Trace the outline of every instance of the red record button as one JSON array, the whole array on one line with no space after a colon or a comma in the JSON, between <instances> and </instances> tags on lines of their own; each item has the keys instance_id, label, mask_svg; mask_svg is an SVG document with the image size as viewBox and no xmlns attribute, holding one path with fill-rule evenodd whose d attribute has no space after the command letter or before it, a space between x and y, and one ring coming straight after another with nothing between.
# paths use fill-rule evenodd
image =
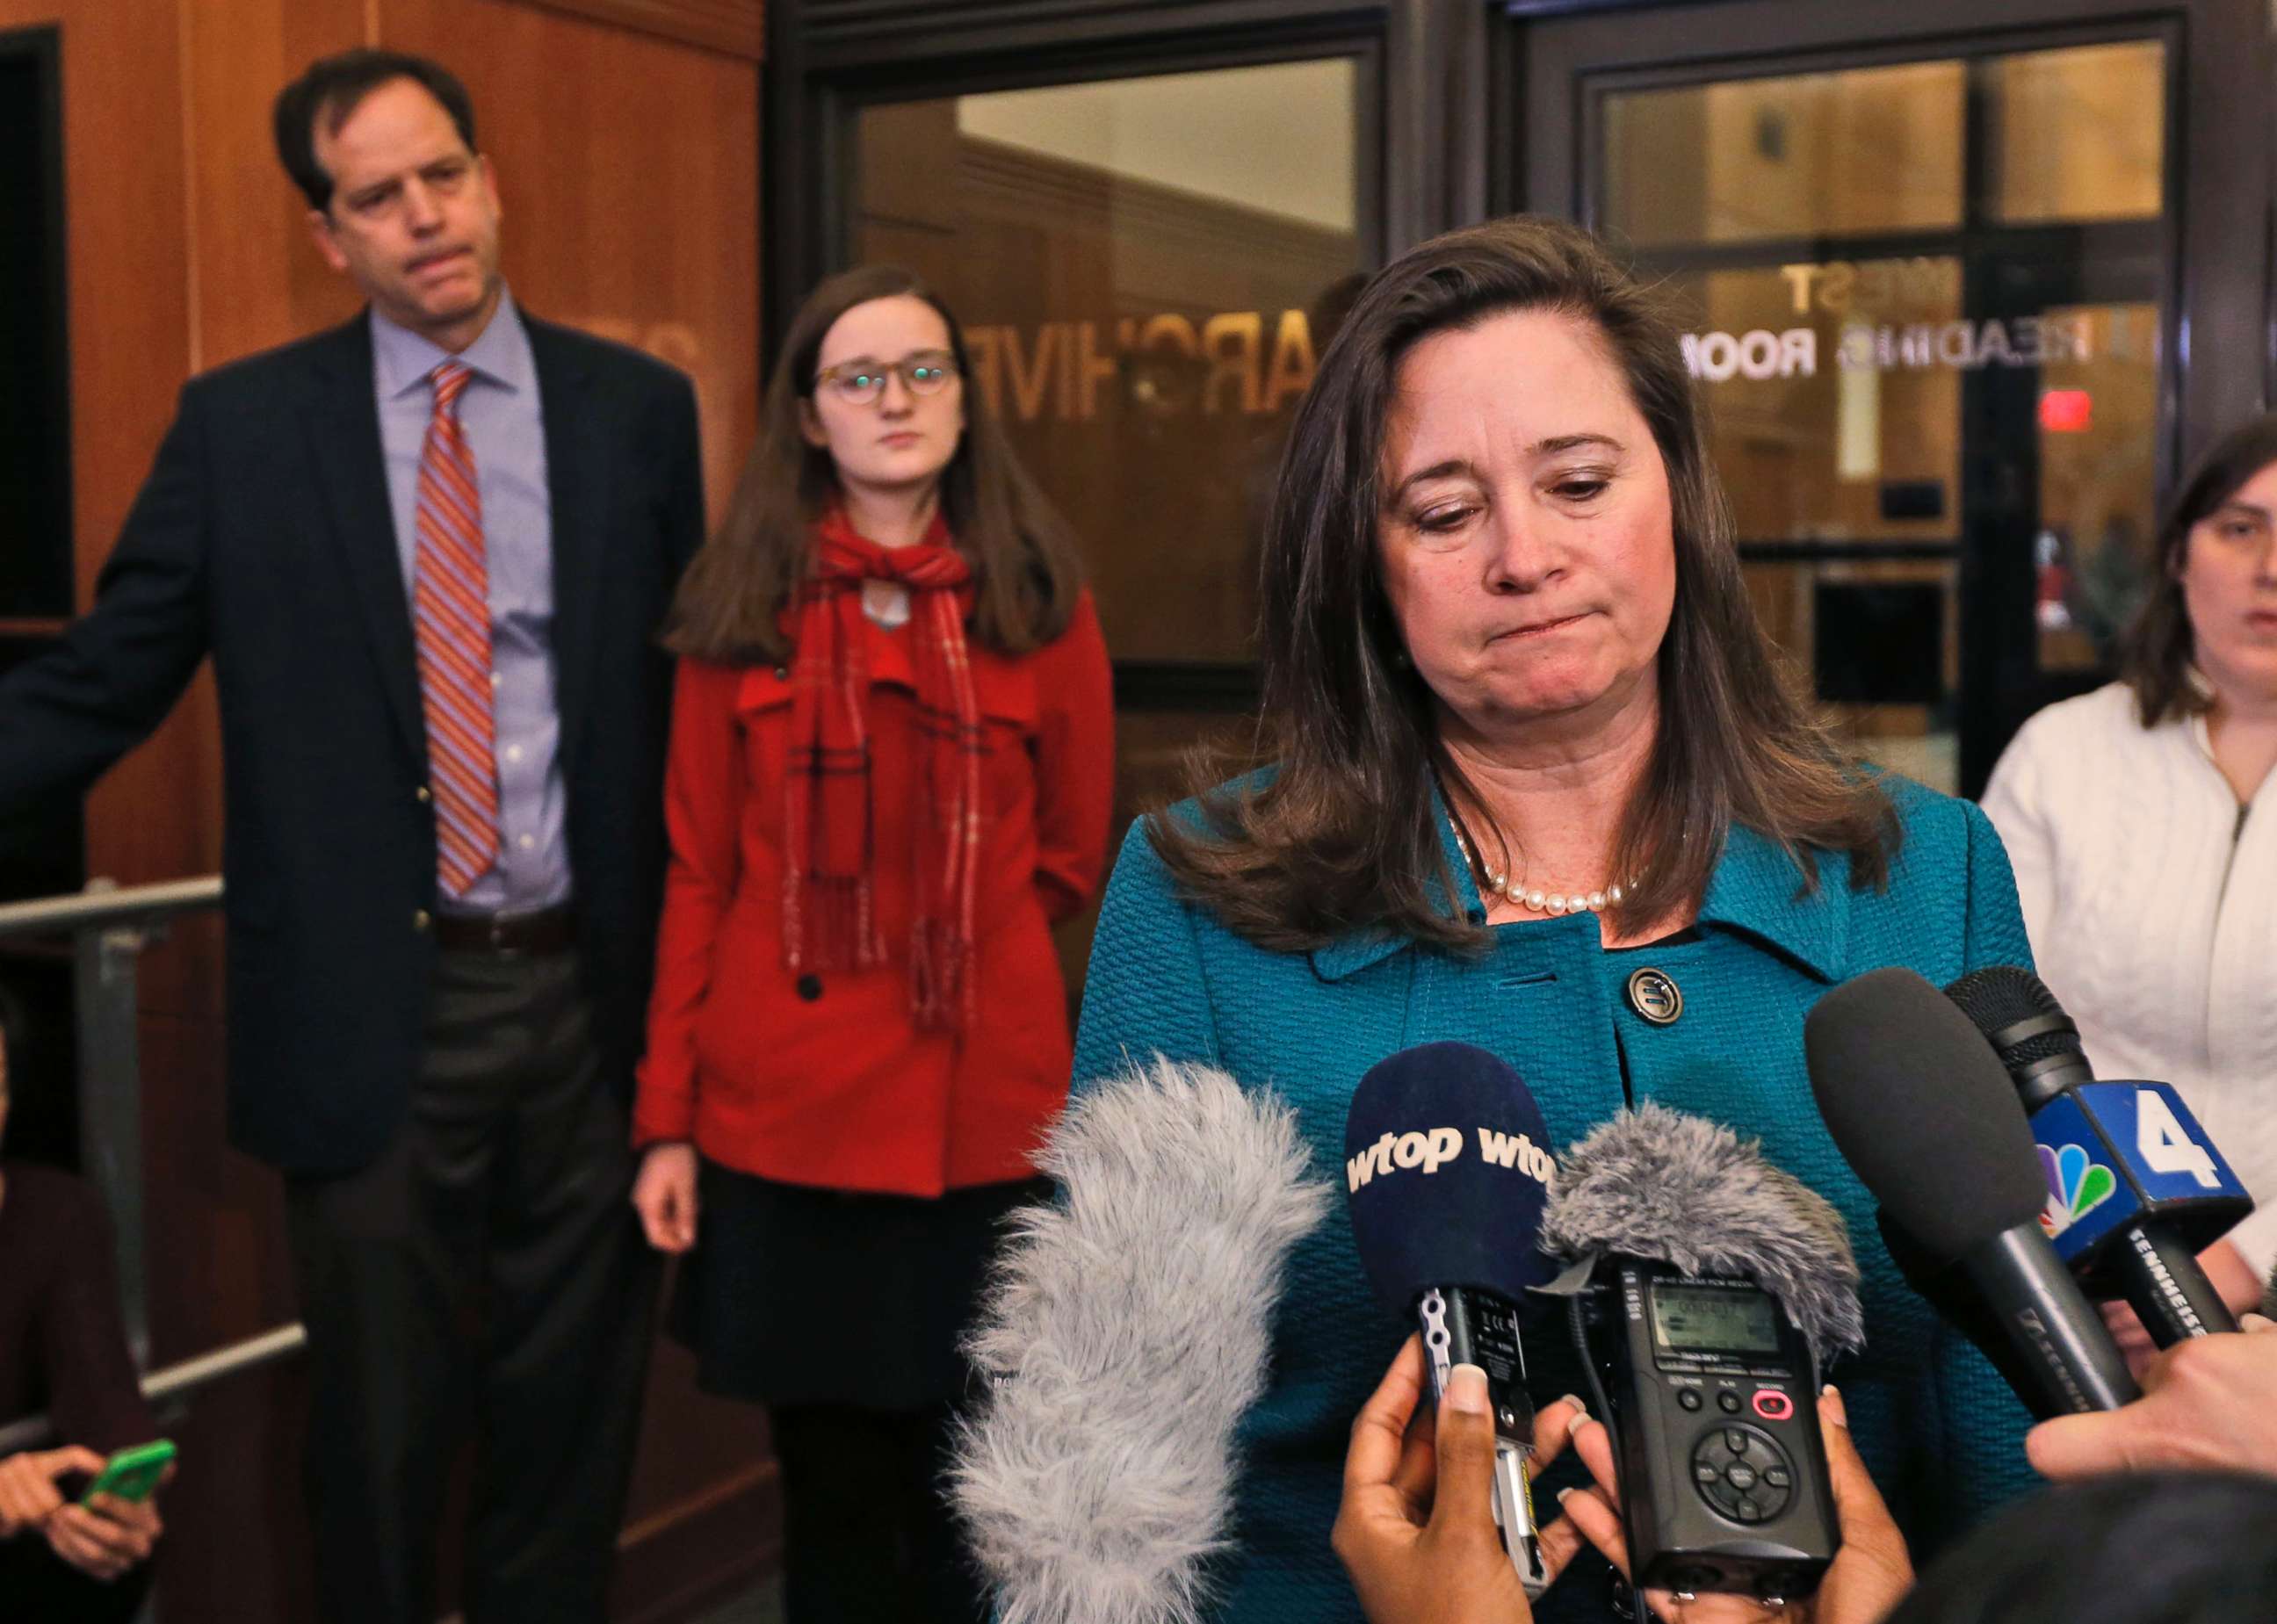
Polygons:
<instances>
[{"instance_id":1,"label":"red record button","mask_svg":"<svg viewBox=\"0 0 2277 1624\"><path fill-rule=\"evenodd\" d=\"M1786 1393L1776 1390L1763 1389L1756 1391L1753 1396L1753 1406L1756 1414L1766 1420L1783 1421L1792 1418L1794 1412L1793 1402Z\"/></svg>"}]
</instances>

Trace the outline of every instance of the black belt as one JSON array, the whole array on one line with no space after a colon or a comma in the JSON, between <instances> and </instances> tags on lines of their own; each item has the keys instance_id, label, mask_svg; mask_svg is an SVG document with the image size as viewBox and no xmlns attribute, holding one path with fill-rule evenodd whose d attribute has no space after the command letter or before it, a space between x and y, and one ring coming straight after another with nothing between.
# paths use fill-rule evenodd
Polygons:
<instances>
[{"instance_id":1,"label":"black belt","mask_svg":"<svg viewBox=\"0 0 2277 1624\"><path fill-rule=\"evenodd\" d=\"M575 914L571 906L565 904L537 912L510 915L467 915L438 914L432 922L437 945L447 951L535 955L560 953L573 949L575 940Z\"/></svg>"}]
</instances>

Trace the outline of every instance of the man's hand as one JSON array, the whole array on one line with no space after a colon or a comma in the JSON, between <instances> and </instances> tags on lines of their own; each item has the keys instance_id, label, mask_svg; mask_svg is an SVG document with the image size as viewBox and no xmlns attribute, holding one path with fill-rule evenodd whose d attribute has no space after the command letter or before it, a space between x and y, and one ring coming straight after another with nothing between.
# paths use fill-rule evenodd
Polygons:
<instances>
[{"instance_id":1,"label":"man's hand","mask_svg":"<svg viewBox=\"0 0 2277 1624\"><path fill-rule=\"evenodd\" d=\"M2061 1479L2119 1471L2177 1468L2239 1469L2277 1476L2277 1324L2257 1314L2242 1318L2243 1332L2189 1339L2159 1354L2141 1374L2144 1397L2117 1410L2057 1417L2037 1425L2025 1439L2030 1462L2045 1476Z\"/></svg>"},{"instance_id":2,"label":"man's hand","mask_svg":"<svg viewBox=\"0 0 2277 1624\"><path fill-rule=\"evenodd\" d=\"M697 1212L697 1154L693 1145L682 1141L652 1144L646 1151L631 1195L651 1246L669 1254L685 1253L695 1242Z\"/></svg>"},{"instance_id":3,"label":"man's hand","mask_svg":"<svg viewBox=\"0 0 2277 1624\"><path fill-rule=\"evenodd\" d=\"M2197 1263L2232 1314L2242 1316L2259 1307L2267 1283L2253 1270L2233 1242L2226 1239L2219 1241L2197 1255ZM2115 1300L2101 1304L2103 1318L2132 1374L2140 1384L2160 1352L2132 1308L2123 1301Z\"/></svg>"},{"instance_id":4,"label":"man's hand","mask_svg":"<svg viewBox=\"0 0 2277 1624\"><path fill-rule=\"evenodd\" d=\"M67 1503L56 1484L65 1476L99 1474L105 1463L103 1457L83 1447L65 1447L42 1452L23 1452L0 1460L0 1538L8 1538L42 1525Z\"/></svg>"},{"instance_id":5,"label":"man's hand","mask_svg":"<svg viewBox=\"0 0 2277 1624\"><path fill-rule=\"evenodd\" d=\"M109 1583L148 1559L164 1527L153 1501L133 1502L99 1493L89 1506L66 1503L46 1521L45 1532L50 1546L59 1559L98 1581Z\"/></svg>"},{"instance_id":6,"label":"man's hand","mask_svg":"<svg viewBox=\"0 0 2277 1624\"><path fill-rule=\"evenodd\" d=\"M1770 1620L1791 1624L1877 1624L1912 1586L1914 1576L1907 1547L1847 1431L1847 1415L1839 1393L1829 1386L1818 1404L1841 1543L1814 1597L1774 1609L1744 1597L1708 1592L1683 1599L1663 1589L1641 1593L1656 1617L1672 1624L1762 1624ZM1631 1575L1611 1438L1603 1425L1588 1419L1575 1430L1574 1447L1598 1486L1567 1491L1562 1501L1571 1522L1626 1575Z\"/></svg>"},{"instance_id":7,"label":"man's hand","mask_svg":"<svg viewBox=\"0 0 2277 1624\"><path fill-rule=\"evenodd\" d=\"M1468 1365L1455 1369L1434 1427L1410 1426L1424 1392L1421 1342L1411 1336L1354 1423L1333 1543L1371 1624L1529 1624L1531 1609L1491 1514L1495 1438L1483 1373ZM1537 1412L1534 1430L1536 1471L1563 1451L1579 1402L1563 1399ZM1562 1518L1538 1531L1542 1559L1553 1579L1581 1548L1580 1536Z\"/></svg>"}]
</instances>

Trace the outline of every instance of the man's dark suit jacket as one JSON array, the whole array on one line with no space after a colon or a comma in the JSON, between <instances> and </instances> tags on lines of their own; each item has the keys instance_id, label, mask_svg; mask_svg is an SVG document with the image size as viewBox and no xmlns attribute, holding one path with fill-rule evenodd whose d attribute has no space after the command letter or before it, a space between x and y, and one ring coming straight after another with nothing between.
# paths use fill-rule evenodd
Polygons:
<instances>
[{"instance_id":1,"label":"man's dark suit jacket","mask_svg":"<svg viewBox=\"0 0 2277 1624\"><path fill-rule=\"evenodd\" d=\"M160 723L209 652L216 664L224 746L231 1134L233 1143L292 1173L343 1173L374 1161L401 1124L419 1059L435 955L436 853L413 635L384 469L369 323L363 319L193 379L99 583L97 602L52 650L0 681L0 808L87 785ZM685 376L634 351L524 316L539 380L551 498L560 760L583 973L607 1073L628 1090L641 1043L663 880L662 773L668 727L671 664L654 640L681 571L701 539L704 522L695 397Z\"/></svg>"}]
</instances>

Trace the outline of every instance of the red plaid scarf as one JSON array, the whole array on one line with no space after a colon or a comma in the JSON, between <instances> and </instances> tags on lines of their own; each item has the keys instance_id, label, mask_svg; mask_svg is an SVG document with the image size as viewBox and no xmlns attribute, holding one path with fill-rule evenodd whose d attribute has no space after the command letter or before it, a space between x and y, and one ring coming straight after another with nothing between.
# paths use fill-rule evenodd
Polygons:
<instances>
[{"instance_id":1,"label":"red plaid scarf","mask_svg":"<svg viewBox=\"0 0 2277 1624\"><path fill-rule=\"evenodd\" d=\"M887 961L874 904L875 814L872 800L870 694L861 593L865 580L898 582L910 592L918 731L927 750L912 847L916 903L908 968L913 1016L921 1029L960 1027L969 1011L978 861L984 818L979 771L984 746L963 626L973 601L971 573L938 516L919 544L892 550L864 538L834 506L818 522L816 568L785 613L796 642L785 829L786 869L782 907L786 964L792 973L875 967Z\"/></svg>"}]
</instances>

